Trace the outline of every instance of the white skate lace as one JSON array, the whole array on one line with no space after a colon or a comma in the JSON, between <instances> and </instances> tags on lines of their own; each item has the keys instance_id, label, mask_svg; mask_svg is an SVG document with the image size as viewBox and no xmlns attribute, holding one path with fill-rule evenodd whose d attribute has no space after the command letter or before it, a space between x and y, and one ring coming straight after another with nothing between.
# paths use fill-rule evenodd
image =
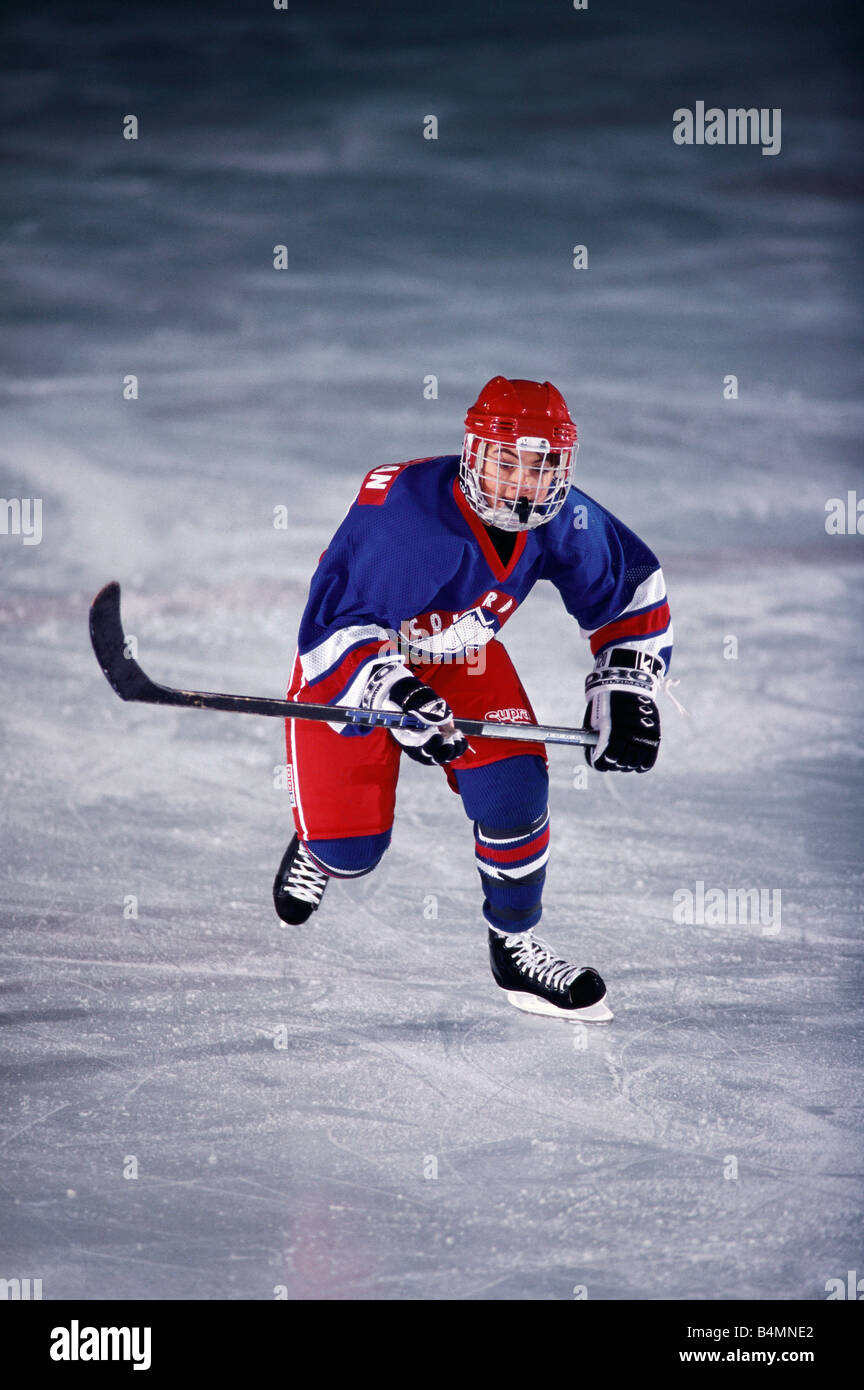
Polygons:
<instances>
[{"instance_id":1,"label":"white skate lace","mask_svg":"<svg viewBox=\"0 0 864 1390\"><path fill-rule=\"evenodd\" d=\"M505 937L505 944L512 952L515 963L530 978L535 978L540 984L547 984L556 989L563 990L575 981L585 968L571 966L556 956L549 943L533 936L530 931Z\"/></svg>"},{"instance_id":2,"label":"white skate lace","mask_svg":"<svg viewBox=\"0 0 864 1390\"><path fill-rule=\"evenodd\" d=\"M301 843L289 872L282 880L282 888L296 898L316 906L319 904L328 881L328 876L319 870Z\"/></svg>"}]
</instances>

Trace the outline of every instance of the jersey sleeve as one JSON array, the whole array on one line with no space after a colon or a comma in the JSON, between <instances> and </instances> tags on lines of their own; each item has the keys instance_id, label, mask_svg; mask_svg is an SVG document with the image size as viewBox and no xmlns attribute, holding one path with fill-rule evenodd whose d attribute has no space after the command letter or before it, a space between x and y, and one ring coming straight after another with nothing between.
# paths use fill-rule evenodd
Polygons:
<instances>
[{"instance_id":1,"label":"jersey sleeve","mask_svg":"<svg viewBox=\"0 0 864 1390\"><path fill-rule=\"evenodd\" d=\"M615 516L585 494L573 488L569 502L555 520L542 575L558 588L568 612L576 619L595 656L611 646L630 648L659 658L667 672L671 661L673 631L664 577L658 559L648 546Z\"/></svg>"},{"instance_id":2,"label":"jersey sleeve","mask_svg":"<svg viewBox=\"0 0 864 1390\"><path fill-rule=\"evenodd\" d=\"M303 679L295 699L322 704L357 704L373 667L383 661L401 662L403 658L398 637L403 618L425 610L429 597L429 559L416 544L408 544L400 526L399 508L362 506L355 502L326 550L313 577L298 636L298 651ZM331 725L344 736L363 736L372 731L359 726Z\"/></svg>"}]
</instances>

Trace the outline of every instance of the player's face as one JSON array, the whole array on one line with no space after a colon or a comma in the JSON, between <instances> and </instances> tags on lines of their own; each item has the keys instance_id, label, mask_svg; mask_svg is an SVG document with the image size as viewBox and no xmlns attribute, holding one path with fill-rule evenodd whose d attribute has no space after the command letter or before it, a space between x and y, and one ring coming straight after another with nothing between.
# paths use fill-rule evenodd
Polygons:
<instances>
[{"instance_id":1,"label":"player's face","mask_svg":"<svg viewBox=\"0 0 864 1390\"><path fill-rule=\"evenodd\" d=\"M491 505L503 502L511 503L522 497L534 504L546 501L554 480L556 456L544 458L542 453L523 450L521 454L514 446L487 442L483 455L480 472L480 483L484 496Z\"/></svg>"}]
</instances>

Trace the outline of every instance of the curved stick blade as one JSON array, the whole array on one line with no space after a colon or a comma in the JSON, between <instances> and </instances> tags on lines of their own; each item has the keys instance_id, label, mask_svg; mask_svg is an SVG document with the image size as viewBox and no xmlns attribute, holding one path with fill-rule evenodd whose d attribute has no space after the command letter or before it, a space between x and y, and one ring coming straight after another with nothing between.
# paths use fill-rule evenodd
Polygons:
<instances>
[{"instance_id":1,"label":"curved stick blade","mask_svg":"<svg viewBox=\"0 0 864 1390\"><path fill-rule=\"evenodd\" d=\"M123 630L120 606L120 586L115 580L102 587L90 607L89 621L91 641L98 662L107 680L121 699L151 702L159 700L159 689L127 651L127 640Z\"/></svg>"}]
</instances>

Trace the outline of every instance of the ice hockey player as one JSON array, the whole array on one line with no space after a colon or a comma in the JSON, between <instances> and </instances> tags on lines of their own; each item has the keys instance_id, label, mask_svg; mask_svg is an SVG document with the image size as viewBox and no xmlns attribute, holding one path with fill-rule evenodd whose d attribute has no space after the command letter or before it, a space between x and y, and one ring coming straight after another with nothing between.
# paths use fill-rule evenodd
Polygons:
<instances>
[{"instance_id":1,"label":"ice hockey player","mask_svg":"<svg viewBox=\"0 0 864 1390\"><path fill-rule=\"evenodd\" d=\"M301 924L318 908L329 880L360 877L377 867L390 842L401 752L429 766L441 765L473 825L493 976L511 1003L526 1011L574 1020L609 1021L605 984L594 968L571 965L536 935L550 841L546 752L542 743L478 737L469 747L452 718L537 722L529 699L497 633L540 579L550 580L589 641L596 662L586 681L586 725L598 731L598 743L584 752L595 770L642 773L654 766L661 738L655 692L670 663L672 631L662 572L655 556L631 530L571 483L578 434L563 397L552 384L496 376L468 410L462 453L379 466L370 471L313 576L300 630L288 699L414 713L429 731L369 729L310 721L285 721L296 831L274 882L274 904L283 923Z\"/></svg>"}]
</instances>

